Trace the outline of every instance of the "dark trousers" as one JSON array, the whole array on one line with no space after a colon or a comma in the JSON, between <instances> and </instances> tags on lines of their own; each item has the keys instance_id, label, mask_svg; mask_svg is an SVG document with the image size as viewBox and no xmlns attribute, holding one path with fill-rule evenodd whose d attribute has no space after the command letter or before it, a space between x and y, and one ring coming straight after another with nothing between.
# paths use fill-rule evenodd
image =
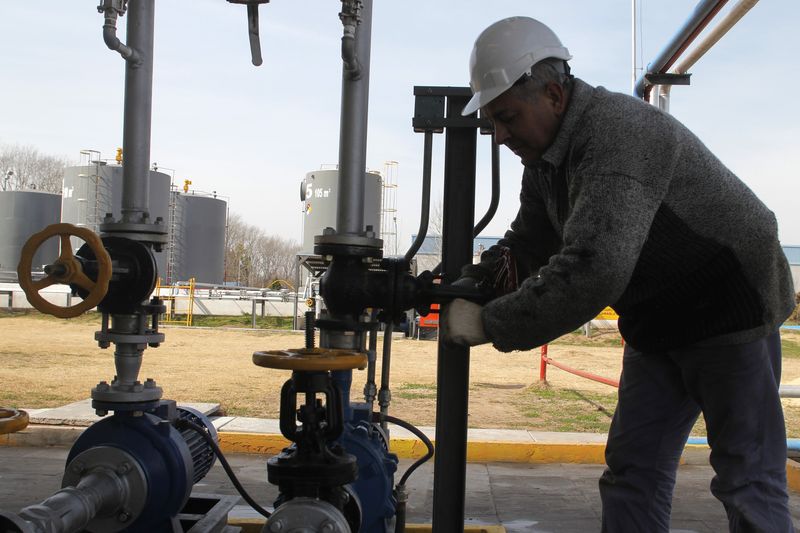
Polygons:
<instances>
[{"instance_id":1,"label":"dark trousers","mask_svg":"<svg viewBox=\"0 0 800 533\"><path fill-rule=\"evenodd\" d=\"M767 532L784 533L794 531L789 513L786 486L786 439L784 419L778 391L781 369L780 336L776 333L756 341L739 345L695 347L659 353L642 353L629 346L625 347L618 405L611 424L606 451L607 468L599 481L603 508L602 531L610 533L653 533L669 531L672 494L680 457L690 431L700 413L704 415L711 452L710 462L716 474L711 483L711 491L725 506L731 532Z\"/></svg>"}]
</instances>

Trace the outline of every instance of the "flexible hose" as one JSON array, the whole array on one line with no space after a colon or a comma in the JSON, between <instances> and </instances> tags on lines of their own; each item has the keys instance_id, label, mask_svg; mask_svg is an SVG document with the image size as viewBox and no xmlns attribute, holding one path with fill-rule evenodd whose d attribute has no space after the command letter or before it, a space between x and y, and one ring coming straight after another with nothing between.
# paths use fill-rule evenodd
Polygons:
<instances>
[{"instance_id":1,"label":"flexible hose","mask_svg":"<svg viewBox=\"0 0 800 533\"><path fill-rule=\"evenodd\" d=\"M392 416L379 413L373 413L373 422L380 422L385 421L401 427L409 431L421 440L425 445L427 449L427 453L410 466L403 475L398 483L398 486L404 486L410 475L420 466L430 459L434 454L434 445L426 435L420 430L411 424L398 418Z\"/></svg>"},{"instance_id":2,"label":"flexible hose","mask_svg":"<svg viewBox=\"0 0 800 533\"><path fill-rule=\"evenodd\" d=\"M258 513L267 518L271 517L271 513L259 505L247 492L236 476L218 445L204 428L186 419L181 419L175 422L176 429L191 429L198 433L206 442L211 447L234 486L244 500Z\"/></svg>"}]
</instances>

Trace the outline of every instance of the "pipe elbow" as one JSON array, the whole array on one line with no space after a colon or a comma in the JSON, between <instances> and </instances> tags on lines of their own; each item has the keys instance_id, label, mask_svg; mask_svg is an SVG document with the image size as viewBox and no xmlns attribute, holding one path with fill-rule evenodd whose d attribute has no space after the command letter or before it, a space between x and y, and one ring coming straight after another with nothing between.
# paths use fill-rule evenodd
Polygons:
<instances>
[{"instance_id":1,"label":"pipe elbow","mask_svg":"<svg viewBox=\"0 0 800 533\"><path fill-rule=\"evenodd\" d=\"M103 26L103 39L106 45L110 50L118 52L126 61L130 61L134 63L140 63L140 58L134 49L122 43L116 34L116 16L111 16L107 15L105 23Z\"/></svg>"},{"instance_id":2,"label":"pipe elbow","mask_svg":"<svg viewBox=\"0 0 800 533\"><path fill-rule=\"evenodd\" d=\"M358 80L361 75L361 67L357 57L355 38L354 34L346 32L342 37L342 47L341 54L345 70L349 75L352 80Z\"/></svg>"}]
</instances>

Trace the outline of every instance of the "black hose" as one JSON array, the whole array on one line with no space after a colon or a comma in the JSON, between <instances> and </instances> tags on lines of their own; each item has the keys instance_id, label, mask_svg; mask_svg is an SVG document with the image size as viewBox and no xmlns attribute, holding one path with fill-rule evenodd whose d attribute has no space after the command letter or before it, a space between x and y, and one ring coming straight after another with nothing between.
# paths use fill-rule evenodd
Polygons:
<instances>
[{"instance_id":1,"label":"black hose","mask_svg":"<svg viewBox=\"0 0 800 533\"><path fill-rule=\"evenodd\" d=\"M398 418L388 415L384 415L380 413L373 413L373 422L380 422L385 421L401 427L411 432L423 442L426 446L428 451L424 456L419 459L408 468L401 478L398 484L404 486L410 475L420 466L430 459L434 454L434 445L426 435L420 430L411 424Z\"/></svg>"},{"instance_id":2,"label":"black hose","mask_svg":"<svg viewBox=\"0 0 800 533\"><path fill-rule=\"evenodd\" d=\"M227 461L218 445L204 428L186 419L180 419L175 422L175 427L180 430L187 428L191 429L198 433L206 442L211 447L234 486L241 496L253 509L266 518L270 517L271 513L259 505L247 492L238 479Z\"/></svg>"}]
</instances>

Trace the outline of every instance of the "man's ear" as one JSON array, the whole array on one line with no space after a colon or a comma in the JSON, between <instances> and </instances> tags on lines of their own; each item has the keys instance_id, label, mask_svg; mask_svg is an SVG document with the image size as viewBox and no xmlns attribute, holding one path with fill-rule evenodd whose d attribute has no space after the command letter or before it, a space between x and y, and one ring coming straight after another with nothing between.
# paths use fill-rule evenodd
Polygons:
<instances>
[{"instance_id":1,"label":"man's ear","mask_svg":"<svg viewBox=\"0 0 800 533\"><path fill-rule=\"evenodd\" d=\"M559 116L563 115L566 109L568 100L568 95L563 85L551 81L546 84L544 92L545 97L556 115Z\"/></svg>"}]
</instances>

